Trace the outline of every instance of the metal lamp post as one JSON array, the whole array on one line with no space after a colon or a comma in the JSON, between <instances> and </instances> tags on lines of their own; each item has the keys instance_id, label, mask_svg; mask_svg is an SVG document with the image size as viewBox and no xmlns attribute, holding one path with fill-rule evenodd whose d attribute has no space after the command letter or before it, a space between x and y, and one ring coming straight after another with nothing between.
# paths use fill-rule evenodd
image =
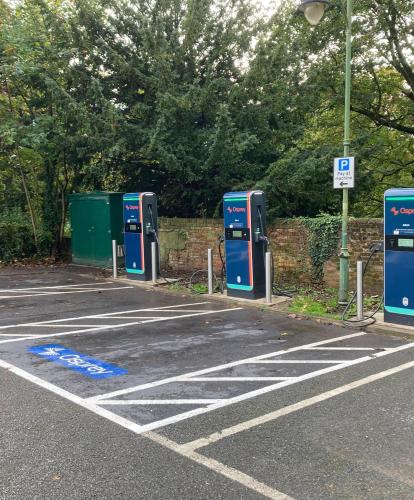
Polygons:
<instances>
[{"instance_id":1,"label":"metal lamp post","mask_svg":"<svg viewBox=\"0 0 414 500\"><path fill-rule=\"evenodd\" d=\"M343 141L344 153L344 157L348 157L350 150L350 122L351 100L351 66L352 44L352 11L353 7L352 0L346 0L346 52L345 75L345 98L344 121L344 136ZM344 187L343 192L342 217L342 230L340 260L340 276L339 299L339 303L347 303L348 299L349 279L349 262L348 239L348 220L349 198L349 189ZM309 23L314 26L318 24L322 18L326 9L330 7L330 2L326 0L302 0L297 10L304 14Z\"/></svg>"}]
</instances>

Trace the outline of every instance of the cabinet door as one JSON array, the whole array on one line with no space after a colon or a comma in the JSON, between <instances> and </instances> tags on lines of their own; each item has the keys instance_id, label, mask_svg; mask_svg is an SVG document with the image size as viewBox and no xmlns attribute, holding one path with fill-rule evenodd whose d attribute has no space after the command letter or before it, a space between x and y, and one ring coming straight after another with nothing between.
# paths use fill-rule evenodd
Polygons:
<instances>
[{"instance_id":1,"label":"cabinet door","mask_svg":"<svg viewBox=\"0 0 414 500\"><path fill-rule=\"evenodd\" d=\"M92 207L91 214L91 236L92 238L91 245L93 260L97 265L106 265L110 266L111 262L111 241L110 222L109 205L106 198L96 199L89 205Z\"/></svg>"},{"instance_id":2,"label":"cabinet door","mask_svg":"<svg viewBox=\"0 0 414 500\"><path fill-rule=\"evenodd\" d=\"M92 221L91 212L85 208L86 206L83 200L73 200L70 205L71 225L72 232L71 233L72 258L74 263L84 263L91 260L91 252L92 236L91 231Z\"/></svg>"}]
</instances>

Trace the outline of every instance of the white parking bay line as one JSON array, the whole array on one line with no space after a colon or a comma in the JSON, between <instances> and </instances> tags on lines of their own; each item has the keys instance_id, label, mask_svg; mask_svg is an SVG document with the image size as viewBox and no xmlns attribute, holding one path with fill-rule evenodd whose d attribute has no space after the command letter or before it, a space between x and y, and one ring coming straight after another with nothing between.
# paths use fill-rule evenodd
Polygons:
<instances>
[{"instance_id":1,"label":"white parking bay line","mask_svg":"<svg viewBox=\"0 0 414 500\"><path fill-rule=\"evenodd\" d=\"M35 324L29 324L26 326L41 328L86 328L103 327L110 328L114 325L108 324L98 324L100 325L92 324L58 324L60 325L52 324L41 325ZM14 335L19 336L19 333ZM125 319L129 319L127 318L122 318ZM26 334L29 335L31 334Z\"/></svg>"},{"instance_id":2,"label":"white parking bay line","mask_svg":"<svg viewBox=\"0 0 414 500\"><path fill-rule=\"evenodd\" d=\"M37 293L18 295L1 295L0 299L11 299L11 298L15 299L19 298L36 297L65 294L84 293L99 292L108 291L121 290L133 288L133 286L124 286L120 287L110 287L90 289L75 289L60 291L38 292Z\"/></svg>"},{"instance_id":3,"label":"white parking bay line","mask_svg":"<svg viewBox=\"0 0 414 500\"><path fill-rule=\"evenodd\" d=\"M211 458L205 456L195 451L188 450L181 445L165 437L153 432L148 432L143 435L162 446L175 452L184 457L204 466L213 471L225 477L246 487L267 498L274 500L293 500L291 497L273 488L234 468L228 466Z\"/></svg>"},{"instance_id":4,"label":"white parking bay line","mask_svg":"<svg viewBox=\"0 0 414 500\"><path fill-rule=\"evenodd\" d=\"M310 348L306 350L325 351L369 351L382 350L381 348L379 349L364 347L310 347Z\"/></svg>"},{"instance_id":5,"label":"white parking bay line","mask_svg":"<svg viewBox=\"0 0 414 500\"><path fill-rule=\"evenodd\" d=\"M146 400L106 400L100 401L100 405L183 405L189 404L192 405L203 405L216 403L224 400L221 399L158 399L160 400L152 399Z\"/></svg>"},{"instance_id":6,"label":"white parking bay line","mask_svg":"<svg viewBox=\"0 0 414 500\"><path fill-rule=\"evenodd\" d=\"M236 376L232 377L192 377L180 379L183 381L188 382L215 382L228 381L232 382L251 381L259 382L264 381L282 381L294 379L296 377L253 377L255 376L249 377L239 377Z\"/></svg>"},{"instance_id":7,"label":"white parking bay line","mask_svg":"<svg viewBox=\"0 0 414 500\"><path fill-rule=\"evenodd\" d=\"M213 459L206 457L195 451L189 451L181 445L158 434L153 432L147 432L142 436L166 448L227 478L242 485L251 490L273 500L292 500L290 497L238 470L221 463ZM0 367L8 370L18 376L54 393L92 412L137 434L142 434L142 426L111 412L80 397L33 375L7 362L0 360Z\"/></svg>"},{"instance_id":8,"label":"white parking bay line","mask_svg":"<svg viewBox=\"0 0 414 500\"><path fill-rule=\"evenodd\" d=\"M35 338L38 336L31 334L0 334L0 337L27 337L31 339L31 338Z\"/></svg>"},{"instance_id":9,"label":"white parking bay line","mask_svg":"<svg viewBox=\"0 0 414 500\"><path fill-rule=\"evenodd\" d=\"M305 408L327 400L355 389L390 376L408 369L414 368L414 361L412 361L393 368L371 375L334 389L285 407L275 411L216 432L207 437L190 442L183 445L187 450L195 450L213 443L225 438L263 424Z\"/></svg>"},{"instance_id":10,"label":"white parking bay line","mask_svg":"<svg viewBox=\"0 0 414 500\"><path fill-rule=\"evenodd\" d=\"M102 319L121 319L125 320L132 319L161 319L164 317L160 316L132 316L129 315L125 316L112 316L108 317L108 316L100 318ZM95 318L98 319L100 319L99 318Z\"/></svg>"},{"instance_id":11,"label":"white parking bay line","mask_svg":"<svg viewBox=\"0 0 414 500\"><path fill-rule=\"evenodd\" d=\"M300 359L296 360L288 359L279 359L277 360L260 360L252 362L254 364L339 364L346 363L350 360L304 360Z\"/></svg>"},{"instance_id":12,"label":"white parking bay line","mask_svg":"<svg viewBox=\"0 0 414 500\"><path fill-rule=\"evenodd\" d=\"M13 292L30 291L34 290L53 289L71 288L80 287L90 286L105 285L113 285L116 283L112 282L96 282L92 283L73 284L65 285L56 285L50 286L34 287L24 288L4 289L0 289L0 293L7 292Z\"/></svg>"}]
</instances>

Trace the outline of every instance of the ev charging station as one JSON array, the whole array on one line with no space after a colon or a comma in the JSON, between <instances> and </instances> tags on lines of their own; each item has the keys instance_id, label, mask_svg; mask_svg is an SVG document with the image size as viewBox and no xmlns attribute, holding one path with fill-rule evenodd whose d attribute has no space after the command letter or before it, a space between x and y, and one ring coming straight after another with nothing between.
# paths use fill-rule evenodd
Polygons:
<instances>
[{"instance_id":1,"label":"ev charging station","mask_svg":"<svg viewBox=\"0 0 414 500\"><path fill-rule=\"evenodd\" d=\"M384 321L387 322L414 326L414 189L391 189L386 191L384 197L384 235L385 241L384 252Z\"/></svg>"},{"instance_id":2,"label":"ev charging station","mask_svg":"<svg viewBox=\"0 0 414 500\"><path fill-rule=\"evenodd\" d=\"M250 191L248 192L230 192L225 194L223 200L224 224L225 256L227 283L227 296L251 299L258 299L266 296L265 256L268 242L266 235L266 205L265 194L261 191Z\"/></svg>"},{"instance_id":3,"label":"ev charging station","mask_svg":"<svg viewBox=\"0 0 414 500\"><path fill-rule=\"evenodd\" d=\"M143 281L148 281L152 279L152 260L151 245L154 241L158 246L158 241L157 234L158 230L157 221L157 198L155 194L150 192L143 192L141 193L127 193L123 195L124 236L125 256L125 265L128 278ZM158 250L155 255L157 259L156 268L159 273Z\"/></svg>"}]
</instances>

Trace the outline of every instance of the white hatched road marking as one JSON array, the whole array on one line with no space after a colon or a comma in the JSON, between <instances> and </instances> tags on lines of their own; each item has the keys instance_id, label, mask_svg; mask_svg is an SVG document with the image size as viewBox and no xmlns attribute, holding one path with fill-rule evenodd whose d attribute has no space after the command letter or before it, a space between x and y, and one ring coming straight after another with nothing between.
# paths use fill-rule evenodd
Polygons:
<instances>
[{"instance_id":1,"label":"white hatched road marking","mask_svg":"<svg viewBox=\"0 0 414 500\"><path fill-rule=\"evenodd\" d=\"M292 348L281 350L236 361L184 374L179 376L175 376L164 379L135 386L92 397L91 400L97 401L100 399L106 399L129 393L151 388L166 384L171 382L175 382L201 375L223 370L229 368L245 364L270 357L279 356L289 353L305 349L306 347L313 346L322 345L345 339L353 338L366 335L365 331L352 334L316 342Z\"/></svg>"},{"instance_id":2,"label":"white hatched road marking","mask_svg":"<svg viewBox=\"0 0 414 500\"><path fill-rule=\"evenodd\" d=\"M0 360L0 367L4 368L17 375L78 405L129 430L163 446L232 480L241 484L265 497L277 500L288 500L290 497L276 490L233 468L200 454L196 450L221 439L273 420L280 416L289 414L357 388L414 367L414 361L377 373L343 386L262 416L233 426L211 435L185 444L180 444L156 433L149 431L143 433L144 429L148 429L148 425L142 426L109 411L90 401L86 400L37 377L7 362ZM400 347L391 349L377 354L375 357L379 357L413 347L414 342Z\"/></svg>"},{"instance_id":3,"label":"white hatched road marking","mask_svg":"<svg viewBox=\"0 0 414 500\"><path fill-rule=\"evenodd\" d=\"M380 351L370 355L344 362L342 361L335 365L308 373L304 375L298 376L245 393L222 400L216 403L210 404L162 419L142 426L143 432L150 431L157 429L200 415L240 402L304 381L329 373L362 363L380 357L414 347L414 342L397 347ZM172 382L190 382L192 373L175 377L120 390L105 394L92 397L87 399L89 401L99 405L101 400L108 401L117 401L115 396L119 396ZM368 334L364 332L359 333L348 335L297 347L283 351L278 351L279 355L296 350L304 350L311 345L321 345L330 343L347 338L351 338ZM193 372L193 375L207 372L218 371L224 369L226 365ZM245 364L255 358L250 359L227 364L238 363L236 365ZM274 356L275 353L259 356L257 357Z\"/></svg>"},{"instance_id":4,"label":"white hatched road marking","mask_svg":"<svg viewBox=\"0 0 414 500\"><path fill-rule=\"evenodd\" d=\"M142 308L138 309L99 314L74 317L67 318L43 321L39 322L21 323L10 325L0 326L0 329L14 328L28 326L39 325L43 325L55 323L60 323L70 321L88 319L98 319L116 315L120 315L124 316L126 314L140 312L156 312L173 308L183 308L187 306L199 305L206 304L211 304L208 302L199 302L197 303L187 304L183 304L170 306L166 306L151 308Z\"/></svg>"},{"instance_id":5,"label":"white hatched road marking","mask_svg":"<svg viewBox=\"0 0 414 500\"><path fill-rule=\"evenodd\" d=\"M350 391L357 388L389 376L414 367L414 361L396 367L369 376L307 399L261 416L241 423L212 434L208 437L199 439L182 445L189 450L195 450L213 443L225 438L263 424L274 420L278 418L327 400Z\"/></svg>"},{"instance_id":6,"label":"white hatched road marking","mask_svg":"<svg viewBox=\"0 0 414 500\"><path fill-rule=\"evenodd\" d=\"M41 339L42 338L50 338L73 335L75 334L117 329L132 326L140 325L149 323L169 321L179 319L196 317L220 313L230 312L243 309L239 307L232 307L232 308L217 310L208 310L197 313L188 313L184 308L180 312L184 314L164 317L151 317L144 320L124 323L116 323L112 325L90 325L86 328L77 330L65 331L51 334L33 335L31 337L23 336L15 338L9 338L4 340L0 340L0 344L25 341L31 338ZM35 323L25 323L0 327L4 329L22 327L33 327L46 326L52 323L56 323L60 321L69 321L89 318L102 319L110 319L111 314L123 314L119 312L117 313L107 313L100 315L87 316L72 318L68 318L64 320L53 320ZM158 313L158 309L163 309L175 307L185 307L187 304L179 306L167 306L162 308L140 309L143 311ZM73 326L70 324L61 324L59 325L63 328L67 328Z\"/></svg>"},{"instance_id":7,"label":"white hatched road marking","mask_svg":"<svg viewBox=\"0 0 414 500\"><path fill-rule=\"evenodd\" d=\"M273 500L291 500L291 497L286 495L242 472L198 453L194 451L190 452L177 443L153 432L146 432L143 436L148 439L189 459L233 481L243 485L253 491ZM59 387L29 373L7 362L0 360L0 367L10 371L18 376L58 395L84 408L137 434L142 434L142 426L109 411Z\"/></svg>"}]
</instances>

